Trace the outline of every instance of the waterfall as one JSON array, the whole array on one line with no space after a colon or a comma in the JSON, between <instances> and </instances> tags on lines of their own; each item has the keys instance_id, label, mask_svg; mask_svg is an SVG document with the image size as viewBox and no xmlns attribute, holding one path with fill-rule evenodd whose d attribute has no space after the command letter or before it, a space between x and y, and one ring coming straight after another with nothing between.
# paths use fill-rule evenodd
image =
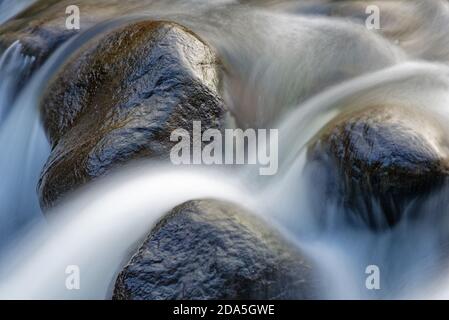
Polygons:
<instances>
[{"instance_id":1,"label":"waterfall","mask_svg":"<svg viewBox=\"0 0 449 320\"><path fill-rule=\"evenodd\" d=\"M4 53L0 60L0 109L1 120L0 125L0 143L2 150L0 157L0 174L2 178L0 182L0 249L7 244L20 229L35 222L41 215L39 204L36 193L36 185L38 181L40 171L49 153L49 148L39 119L37 105L39 96L35 85L30 85L22 91L18 90L18 85L28 71L34 61L32 57L25 56L20 52L21 46L19 42L15 42Z\"/></svg>"},{"instance_id":2,"label":"waterfall","mask_svg":"<svg viewBox=\"0 0 449 320\"><path fill-rule=\"evenodd\" d=\"M422 108L436 113L443 123L449 119L449 67L444 59L433 61L415 51L411 53L381 35L346 19L296 14L263 6L240 5L234 1L182 1L148 3L129 16L119 16L83 31L60 47L33 75L29 74L35 58L22 54L22 44L16 40L0 57L0 298L51 299L110 298L112 286L117 273L155 222L176 205L188 200L208 197L224 199L243 205L279 230L317 265L317 272L327 288L319 297L334 299L355 298L443 298L449 295L449 284L442 280L448 273L441 244L449 238L448 209L440 204L449 202L448 189L444 188L420 200L424 218L417 223L405 219L397 227L380 233L352 228L343 221L344 210L321 194L313 194L310 187L322 179L319 174L311 178L305 169L307 144L325 124L348 107L360 108L372 104L402 103L411 108ZM147 161L127 166L80 189L53 210L54 221L46 221L40 209L36 189L40 173L50 151L39 116L39 103L48 81L77 49L97 35L117 26L138 19L162 19L175 21L189 28L216 49L227 72L223 76L223 97L230 110L248 127L279 128L279 174L272 177L261 177L250 166L240 170L179 167ZM382 291L367 291L365 287L365 267L376 264L383 270ZM65 267L72 264L79 265L81 273L81 290L68 291L64 286ZM0 23L4 22L33 1L5 1L0 2ZM320 226L312 205L312 201L321 201L325 209L324 228ZM414 213L411 207L406 209L405 217ZM438 57L446 54L439 44ZM414 49L421 47L416 43L406 43ZM436 215L446 217L436 221Z\"/></svg>"},{"instance_id":3,"label":"waterfall","mask_svg":"<svg viewBox=\"0 0 449 320\"><path fill-rule=\"evenodd\" d=\"M98 185L59 212L54 212L62 215L61 219L50 227L45 227L38 231L22 244L21 255L7 256L10 265L5 269L1 270L4 277L0 283L0 298L5 299L17 298L24 299L75 299L84 298L99 299L111 297L110 288L115 275L119 270L131 245L145 236L149 229L163 214L182 202L192 199L212 197L243 203L248 207L254 206L253 201L244 187L240 186L220 172L188 171L175 170L150 162L146 168L135 169L127 174L121 174ZM78 265L82 271L82 286L80 290L70 291L64 287L65 270L67 265ZM29 243L30 238L34 241ZM56 253L58 258L54 259Z\"/></svg>"},{"instance_id":4,"label":"waterfall","mask_svg":"<svg viewBox=\"0 0 449 320\"><path fill-rule=\"evenodd\" d=\"M20 82L25 80L35 59L34 57L22 54L22 46L19 41L15 41L0 57L0 98L1 96L0 105L0 125L9 112L9 110L13 103L14 97L18 94Z\"/></svg>"}]
</instances>

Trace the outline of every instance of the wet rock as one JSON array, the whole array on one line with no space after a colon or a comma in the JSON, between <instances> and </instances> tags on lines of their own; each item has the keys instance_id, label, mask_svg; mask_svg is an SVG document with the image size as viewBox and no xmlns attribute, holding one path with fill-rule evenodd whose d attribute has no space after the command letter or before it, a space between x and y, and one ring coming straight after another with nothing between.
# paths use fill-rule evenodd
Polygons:
<instances>
[{"instance_id":1,"label":"wet rock","mask_svg":"<svg viewBox=\"0 0 449 320\"><path fill-rule=\"evenodd\" d=\"M143 244L118 276L115 285L113 299L130 299L135 300L164 299L305 299L314 297L314 285L312 280L312 267L298 250L283 240L279 234L271 230L264 222L241 208L226 202L214 200L197 200L187 202L175 208L155 226Z\"/></svg>"},{"instance_id":2,"label":"wet rock","mask_svg":"<svg viewBox=\"0 0 449 320\"><path fill-rule=\"evenodd\" d=\"M449 171L447 134L437 121L429 113L405 107L393 106L375 106L361 110L344 113L325 126L310 145L307 152L309 174L314 177L316 192L322 198L335 200L353 213L348 218L356 222L362 222L375 229L393 226L400 221L407 206L420 204L419 199L436 190L446 182ZM415 213L420 210L410 210Z\"/></svg>"},{"instance_id":3,"label":"wet rock","mask_svg":"<svg viewBox=\"0 0 449 320\"><path fill-rule=\"evenodd\" d=\"M64 194L93 179L106 173L113 167L138 158L168 159L171 147L178 142L170 141L171 132L180 127L192 132L193 121L201 121L202 131L211 128L223 129L227 112L218 92L219 78L219 66L215 55L208 45L187 29L173 22L145 22L136 23L116 29L89 42L66 64L50 83L42 100L42 116L52 147L52 153L43 171L39 187L42 208L47 208Z\"/></svg>"}]
</instances>

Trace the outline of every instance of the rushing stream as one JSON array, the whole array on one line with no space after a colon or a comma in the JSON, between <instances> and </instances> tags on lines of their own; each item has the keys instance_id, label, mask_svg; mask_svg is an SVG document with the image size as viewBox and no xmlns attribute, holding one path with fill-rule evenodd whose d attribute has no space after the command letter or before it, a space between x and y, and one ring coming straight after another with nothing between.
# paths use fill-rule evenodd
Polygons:
<instances>
[{"instance_id":1,"label":"rushing stream","mask_svg":"<svg viewBox=\"0 0 449 320\"><path fill-rule=\"evenodd\" d=\"M348 106L361 107L372 104L398 103L435 112L443 124L449 120L449 42L443 49L440 42L449 40L440 31L449 25L449 3L436 1L426 10L417 2L429 24L414 33L414 38L401 46L364 26L341 18L324 16L308 1L276 1L261 6L241 5L234 1L147 1L126 14L81 30L51 54L49 58L30 75L35 58L23 53L20 41L15 41L0 56L0 298L68 298L110 298L114 277L129 257L131 247L146 235L153 224L173 207L187 200L207 197L225 199L249 208L278 229L316 263L322 284L321 298L449 298L449 276L444 242L449 235L448 189L443 188L423 199L419 209L425 213L419 223L407 219L408 215L396 227L379 233L366 229L355 229L345 224L341 208L321 194L314 193L310 186L320 179L319 175L311 178L305 169L307 145L322 126ZM148 161L129 166L83 188L52 210L56 219L47 222L40 209L36 186L50 149L39 115L39 101L48 81L74 52L90 39L118 25L143 19L171 20L186 26L215 48L228 71L224 76L222 89L225 102L246 127L279 128L279 172L273 176L259 176L252 166L235 169L180 167ZM0 1L0 25L22 10L33 1ZM78 265L82 271L81 290L69 291L64 287L66 265ZM382 273L381 290L370 291L365 289L366 268L369 264L379 266ZM318 221L312 204L317 201L322 202L326 212L324 224ZM436 30L433 37L428 35L431 28ZM378 212L378 222L382 224L382 214ZM126 6L124 2L110 6ZM439 19L433 19L436 9Z\"/></svg>"}]
</instances>

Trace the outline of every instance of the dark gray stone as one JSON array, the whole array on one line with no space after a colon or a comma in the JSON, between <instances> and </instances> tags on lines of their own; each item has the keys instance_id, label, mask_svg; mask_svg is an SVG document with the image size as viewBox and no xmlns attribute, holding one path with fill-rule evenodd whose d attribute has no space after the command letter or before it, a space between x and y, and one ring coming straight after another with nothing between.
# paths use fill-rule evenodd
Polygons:
<instances>
[{"instance_id":1,"label":"dark gray stone","mask_svg":"<svg viewBox=\"0 0 449 320\"><path fill-rule=\"evenodd\" d=\"M197 200L187 202L175 208L155 226L143 244L118 276L115 285L113 299L129 299L133 300L166 299L307 299L315 297L315 284L312 279L312 266L296 248L287 242L276 232L270 229L264 222L241 208L230 203L214 200Z\"/></svg>"},{"instance_id":2,"label":"dark gray stone","mask_svg":"<svg viewBox=\"0 0 449 320\"><path fill-rule=\"evenodd\" d=\"M347 207L372 228L380 228L394 225L401 220L404 209L415 200L425 196L430 192L435 191L447 181L449 166L447 134L430 113L399 106L376 106L362 110L343 113L324 127L308 148L308 166L314 179L315 193L327 199L335 199ZM317 181L316 176L326 177L321 184ZM383 219L379 219L379 209L384 214Z\"/></svg>"}]
</instances>

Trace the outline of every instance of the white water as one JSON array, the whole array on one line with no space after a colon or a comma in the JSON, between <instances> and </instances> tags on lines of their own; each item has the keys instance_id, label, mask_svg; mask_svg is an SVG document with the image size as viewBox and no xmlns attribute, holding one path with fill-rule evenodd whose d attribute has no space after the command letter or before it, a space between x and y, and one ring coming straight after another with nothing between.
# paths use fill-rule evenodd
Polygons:
<instances>
[{"instance_id":1,"label":"white water","mask_svg":"<svg viewBox=\"0 0 449 320\"><path fill-rule=\"evenodd\" d=\"M226 175L215 172L206 174L200 171L180 171L161 167L153 163L150 169L140 169L91 188L84 194L57 213L65 215L48 229L31 236L33 243L30 249L28 244L29 238L25 239L25 248L20 256L15 255L7 259L13 262L14 273L7 269L1 271L10 274L0 285L0 298L6 299L17 298L33 299L104 298L110 297L109 290L115 274L121 266L131 245L142 238L161 215L177 205L191 199L213 197L227 199L253 207L253 200L242 187L230 182ZM81 290L68 291L65 287L65 270L68 265L76 265L80 267L81 275Z\"/></svg>"},{"instance_id":2,"label":"white water","mask_svg":"<svg viewBox=\"0 0 449 320\"><path fill-rule=\"evenodd\" d=\"M16 237L18 243L5 250L0 264L0 298L109 298L114 276L129 256L129 249L150 230L153 223L174 206L189 199L207 197L223 198L244 205L283 230L285 236L294 242L315 262L326 289L320 296L327 298L448 298L449 286L447 270L440 260L445 253L439 245L447 236L446 189L434 195L423 204L427 217L416 224L406 220L396 228L381 234L349 228L341 222L342 211L332 203L326 203L326 224L324 229L318 224L311 200L322 195L309 193L312 182L304 172L304 146L326 121L348 106L362 107L374 103L405 103L412 108L427 108L439 114L443 123L448 116L449 88L449 68L442 62L410 61L418 55L403 50L376 34L343 20L300 16L260 9L242 9L222 1L210 6L200 2L199 10L159 6L149 12L146 16L171 18L186 25L216 47L229 71L225 78L225 100L245 125L280 128L280 174L272 178L261 178L252 170L240 173L160 166L150 162L127 170L83 189L55 211L56 221L44 224L37 203L35 188L39 173L49 151L37 114L37 107L42 86L72 50L102 29L81 35L56 53L31 80L11 108L10 113L0 128L0 145L5 152L0 155L0 234L16 235L19 226L33 219L41 222L30 232ZM367 291L365 287L365 266L375 263L382 269L381 291ZM79 265L81 270L81 291L69 291L65 289L66 265ZM9 51L15 57L5 67L20 66L23 57L12 47ZM440 282L440 286L433 286L436 279Z\"/></svg>"},{"instance_id":3,"label":"white water","mask_svg":"<svg viewBox=\"0 0 449 320\"><path fill-rule=\"evenodd\" d=\"M0 123L5 119L9 111L9 108L13 102L13 100L19 90L20 81L25 78L31 67L35 59L36 58L21 54L22 46L20 42L16 40L0 57L0 97L2 97L0 104Z\"/></svg>"},{"instance_id":4,"label":"white water","mask_svg":"<svg viewBox=\"0 0 449 320\"><path fill-rule=\"evenodd\" d=\"M21 92L18 87L19 82L26 74L34 61L33 57L21 55L21 46L20 42L15 42L3 54L0 58L0 93L1 97L0 104L0 144L2 148L0 159L1 176L0 185L0 248L7 244L17 231L40 218L40 210L36 193L36 186L39 176L39 172L49 153L48 144L42 130L37 111L38 94L36 85L32 84Z\"/></svg>"}]
</instances>

